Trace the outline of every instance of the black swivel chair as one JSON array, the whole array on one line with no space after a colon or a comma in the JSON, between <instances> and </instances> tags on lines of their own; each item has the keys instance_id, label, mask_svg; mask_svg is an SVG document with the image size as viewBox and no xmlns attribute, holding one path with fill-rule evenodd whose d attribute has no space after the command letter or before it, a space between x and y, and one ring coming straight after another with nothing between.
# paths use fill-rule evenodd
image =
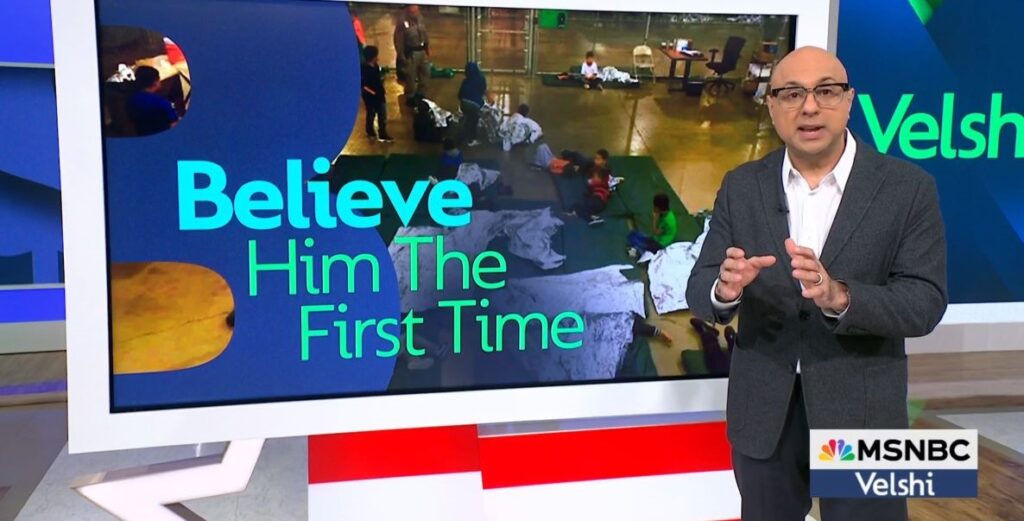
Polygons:
<instances>
[{"instance_id":1,"label":"black swivel chair","mask_svg":"<svg viewBox=\"0 0 1024 521\"><path fill-rule=\"evenodd\" d=\"M714 78L705 85L711 95L716 96L730 92L735 89L736 85L733 80L726 79L724 75L735 70L737 67L738 61L746 41L743 37L732 36L727 39L720 61L715 61L716 56L720 51L717 49L710 49L711 57L711 61L707 63L707 67L712 70L715 74Z\"/></svg>"}]
</instances>

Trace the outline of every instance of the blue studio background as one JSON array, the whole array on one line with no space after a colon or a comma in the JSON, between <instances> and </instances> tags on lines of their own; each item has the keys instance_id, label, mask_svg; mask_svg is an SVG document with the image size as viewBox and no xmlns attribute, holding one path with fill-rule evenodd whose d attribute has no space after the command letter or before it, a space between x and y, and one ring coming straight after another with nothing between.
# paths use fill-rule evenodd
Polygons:
<instances>
[{"instance_id":1,"label":"blue studio background","mask_svg":"<svg viewBox=\"0 0 1024 521\"><path fill-rule=\"evenodd\" d=\"M62 248L59 175L57 149L57 126L49 0L5 0L0 3L0 231L0 284L62 283L60 252ZM0 323L4 322L19 306L0 305ZM63 314L61 301L57 300L52 304L59 307L40 316L54 318Z\"/></svg>"},{"instance_id":2,"label":"blue studio background","mask_svg":"<svg viewBox=\"0 0 1024 521\"><path fill-rule=\"evenodd\" d=\"M962 151L950 159L944 158L938 140L923 139L900 145L898 134L885 152L900 158L938 144L934 157L914 160L936 177L949 242L949 282L952 303L1024 301L1024 270L1020 269L1024 253L1024 175L1020 175L1024 152L1024 117L1005 115L1024 112L1024 69L1020 65L1018 38L1024 3L1016 0L858 0L840 2L838 53L859 96L849 123L855 135L879 145L886 140L874 140L863 108L864 95L869 95L882 131L898 124L891 121L902 95L913 94L899 132L935 133L928 120L934 118L940 134L948 135L949 149L965 151L979 146L962 133L961 122L968 113L980 113L985 119L974 121L972 128L984 138L985 154L975 159L964 158ZM1007 120L998 134L992 124L992 102L995 93L1002 93L1001 115ZM955 103L943 119L943 94L952 94ZM915 113L929 114L911 125Z\"/></svg>"}]
</instances>

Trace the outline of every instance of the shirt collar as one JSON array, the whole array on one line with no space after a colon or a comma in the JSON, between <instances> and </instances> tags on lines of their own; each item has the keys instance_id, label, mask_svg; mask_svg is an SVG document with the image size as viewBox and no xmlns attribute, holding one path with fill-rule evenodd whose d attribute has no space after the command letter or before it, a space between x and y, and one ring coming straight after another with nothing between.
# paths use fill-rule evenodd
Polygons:
<instances>
[{"instance_id":1,"label":"shirt collar","mask_svg":"<svg viewBox=\"0 0 1024 521\"><path fill-rule=\"evenodd\" d=\"M851 174L856 153L857 144L851 132L847 128L846 133L846 141L844 151L835 167L831 173L834 177L841 192L845 191L845 188ZM793 168L787 148L784 155L782 171L782 180L784 186L789 186L792 176L800 174Z\"/></svg>"}]
</instances>

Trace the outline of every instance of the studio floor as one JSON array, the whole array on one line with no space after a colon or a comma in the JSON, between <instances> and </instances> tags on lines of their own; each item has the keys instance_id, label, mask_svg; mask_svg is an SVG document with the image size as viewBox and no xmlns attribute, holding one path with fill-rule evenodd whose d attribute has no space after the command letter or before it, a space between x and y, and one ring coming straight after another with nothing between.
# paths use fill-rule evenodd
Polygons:
<instances>
[{"instance_id":1,"label":"studio floor","mask_svg":"<svg viewBox=\"0 0 1024 521\"><path fill-rule=\"evenodd\" d=\"M72 479L104 471L215 453L223 448L221 444L148 449L75 456L67 455L66 396L63 392L64 352L47 353L0 356L0 373L4 378L0 396L0 521L105 521L113 519L69 488ZM979 498L959 500L910 500L911 521L1013 521L1024 518L1024 503L1018 491L1024 488L1024 432L1020 428L1024 413L1024 351L910 355L910 397L917 411L914 428L947 428L951 426L978 429L982 439ZM306 510L306 445L303 437L267 442L248 490L239 494L190 502L186 506L210 518L227 521L302 520ZM13 396L7 391L30 384L51 392ZM676 505L666 504L665 509L675 509Z\"/></svg>"}]
</instances>

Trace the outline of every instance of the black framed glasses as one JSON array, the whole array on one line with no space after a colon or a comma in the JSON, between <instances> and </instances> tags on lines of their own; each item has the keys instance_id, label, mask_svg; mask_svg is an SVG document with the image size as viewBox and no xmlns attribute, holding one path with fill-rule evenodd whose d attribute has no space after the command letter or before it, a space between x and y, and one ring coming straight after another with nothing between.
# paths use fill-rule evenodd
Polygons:
<instances>
[{"instance_id":1,"label":"black framed glasses","mask_svg":"<svg viewBox=\"0 0 1024 521\"><path fill-rule=\"evenodd\" d=\"M843 98L845 93L850 89L850 83L830 83L816 86L812 88L807 88L799 86L776 88L770 90L770 94L783 108L792 109L798 108L804 105L807 95L812 92L818 105L824 108L835 108Z\"/></svg>"}]
</instances>

